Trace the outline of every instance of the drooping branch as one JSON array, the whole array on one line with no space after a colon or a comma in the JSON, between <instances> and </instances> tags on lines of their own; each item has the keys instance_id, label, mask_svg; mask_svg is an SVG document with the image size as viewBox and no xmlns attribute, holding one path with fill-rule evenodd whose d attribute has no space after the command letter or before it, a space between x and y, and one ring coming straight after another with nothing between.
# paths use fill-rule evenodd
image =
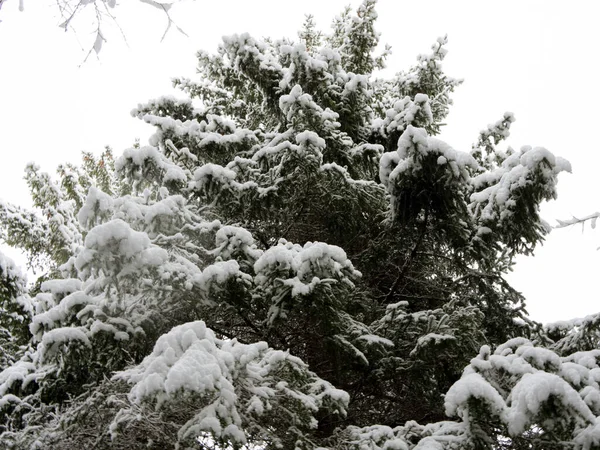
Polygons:
<instances>
[{"instance_id":1,"label":"drooping branch","mask_svg":"<svg viewBox=\"0 0 600 450\"><path fill-rule=\"evenodd\" d=\"M385 298L384 303L389 303L392 297L396 291L400 283L404 277L416 255L427 232L427 226L429 215L429 207L425 211L425 215L423 221L421 225L421 231L418 238L409 255L399 272L397 277Z\"/></svg>"}]
</instances>

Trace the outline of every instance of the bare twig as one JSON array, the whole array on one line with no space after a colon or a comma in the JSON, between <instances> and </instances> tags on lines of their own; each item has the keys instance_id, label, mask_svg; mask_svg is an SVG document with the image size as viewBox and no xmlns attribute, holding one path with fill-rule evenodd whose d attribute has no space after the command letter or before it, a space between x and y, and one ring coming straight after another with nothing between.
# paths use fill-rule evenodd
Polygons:
<instances>
[{"instance_id":1,"label":"bare twig","mask_svg":"<svg viewBox=\"0 0 600 450\"><path fill-rule=\"evenodd\" d=\"M161 9L165 14L168 20L167 26L160 41L162 42L166 36L172 25L174 25L177 30L181 33L187 37L189 37L172 19L169 13L169 11L173 3L160 3L156 1L152 0L139 0L140 2L145 3L158 9Z\"/></svg>"}]
</instances>

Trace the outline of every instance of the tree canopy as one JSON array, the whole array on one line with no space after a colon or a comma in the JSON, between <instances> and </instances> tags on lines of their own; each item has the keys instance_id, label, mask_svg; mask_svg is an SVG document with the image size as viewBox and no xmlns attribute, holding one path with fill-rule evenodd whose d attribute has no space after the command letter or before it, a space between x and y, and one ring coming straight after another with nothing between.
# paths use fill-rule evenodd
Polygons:
<instances>
[{"instance_id":1,"label":"tree canopy","mask_svg":"<svg viewBox=\"0 0 600 450\"><path fill-rule=\"evenodd\" d=\"M246 34L225 37L215 54L198 52L198 79L174 79L182 95L155 99L137 106L131 113L156 129L147 146L136 144L115 158L109 148L99 156L84 153L82 165L60 165L57 180L30 164L25 171L35 210L0 204L0 239L27 252L30 266L45 269L45 275L29 289L12 261L0 256L0 443L7 448L192 449L591 449L600 448L600 381L599 316L542 326L528 318L523 297L504 278L518 254L530 254L550 230L539 214L539 203L556 198L557 175L571 166L542 147L504 147L515 117L508 113L480 133L469 151L458 151L438 138L460 81L443 73L447 39L441 38L408 69L386 79L377 77L391 49L379 46L374 0L364 0L355 13L348 9L334 19L330 33L319 32L310 16L295 40L256 39Z\"/></svg>"}]
</instances>

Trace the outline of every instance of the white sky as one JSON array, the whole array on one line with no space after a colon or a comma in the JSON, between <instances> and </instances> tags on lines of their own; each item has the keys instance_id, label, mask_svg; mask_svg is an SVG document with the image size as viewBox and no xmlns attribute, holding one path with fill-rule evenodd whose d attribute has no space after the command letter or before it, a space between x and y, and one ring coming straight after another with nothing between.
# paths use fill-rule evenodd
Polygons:
<instances>
[{"instance_id":1,"label":"white sky","mask_svg":"<svg viewBox=\"0 0 600 450\"><path fill-rule=\"evenodd\" d=\"M18 0L7 0L0 14L0 198L23 205L30 205L23 177L24 164L33 160L51 174L60 162L80 162L80 151L99 152L109 144L117 155L139 137L143 144L153 130L128 114L140 102L172 92L170 77L195 75L195 51L201 48L214 52L221 36L246 31L258 37L294 37L306 13L312 13L321 29L327 29L332 19L349 0L263 0L185 1L172 8L172 17L187 32L189 38L172 30L161 44L160 39L167 21L162 13L135 0L124 1L114 11L127 39L127 45L114 27L105 27L107 40L99 57L81 64L94 39L94 31L84 15L75 24L77 33L61 31L54 0L25 0L25 12L18 13ZM600 120L600 65L598 61L597 20L600 15L600 2L587 1L511 0L501 2L463 1L415 1L379 0L378 30L382 32L382 42L391 44L394 50L388 65L392 72L409 67L418 53L425 53L438 36L449 34L449 53L445 63L446 73L466 80L454 95L455 104L442 137L456 149L468 151L480 128L499 119L506 110L514 112L517 119L508 143L516 149L523 145L543 146L572 162L574 175L561 175L558 200L542 207L543 217L554 225L556 219L589 214L600 208L596 173L600 165L600 146L594 137ZM571 318L600 311L595 275L600 267L600 234L589 229L583 234L580 227L554 231L533 258L520 258L509 281L527 296L530 316L544 322ZM20 261L14 252L5 252Z\"/></svg>"}]
</instances>

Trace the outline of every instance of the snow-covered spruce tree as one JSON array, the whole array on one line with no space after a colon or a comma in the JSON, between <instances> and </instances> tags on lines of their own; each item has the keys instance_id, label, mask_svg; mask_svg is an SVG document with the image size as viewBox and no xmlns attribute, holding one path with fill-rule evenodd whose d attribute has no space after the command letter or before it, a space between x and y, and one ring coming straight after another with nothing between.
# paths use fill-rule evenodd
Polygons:
<instances>
[{"instance_id":1,"label":"snow-covered spruce tree","mask_svg":"<svg viewBox=\"0 0 600 450\"><path fill-rule=\"evenodd\" d=\"M28 329L33 313L32 305L26 291L26 283L25 278L12 260L0 252L0 370L4 370L18 359L22 350L26 347L30 337Z\"/></svg>"},{"instance_id":2,"label":"snow-covered spruce tree","mask_svg":"<svg viewBox=\"0 0 600 450\"><path fill-rule=\"evenodd\" d=\"M500 148L515 118L510 114L483 130L470 151L462 152L437 139L458 81L443 74L446 38L437 40L430 54L418 56L417 65L386 80L375 77L389 49L379 53L374 0L365 0L355 14L348 10L335 20L331 34L319 33L309 18L297 41L257 40L245 34L225 38L215 55L199 52L198 80L175 79L185 98L163 97L138 106L132 113L157 129L148 146L129 148L114 162L114 174L92 157L86 170L70 165L58 184L31 166L27 175L42 215L4 204L1 219L3 239L50 263L52 270L27 302L10 293L10 305L32 305L25 346L14 351L0 375L1 445L14 448L377 449L600 448L600 352L597 348L597 319L543 328L526 317L523 298L503 278L517 254L529 254L549 230L537 213L540 202L556 197L557 175L569 165L543 148Z\"/></svg>"}]
</instances>

